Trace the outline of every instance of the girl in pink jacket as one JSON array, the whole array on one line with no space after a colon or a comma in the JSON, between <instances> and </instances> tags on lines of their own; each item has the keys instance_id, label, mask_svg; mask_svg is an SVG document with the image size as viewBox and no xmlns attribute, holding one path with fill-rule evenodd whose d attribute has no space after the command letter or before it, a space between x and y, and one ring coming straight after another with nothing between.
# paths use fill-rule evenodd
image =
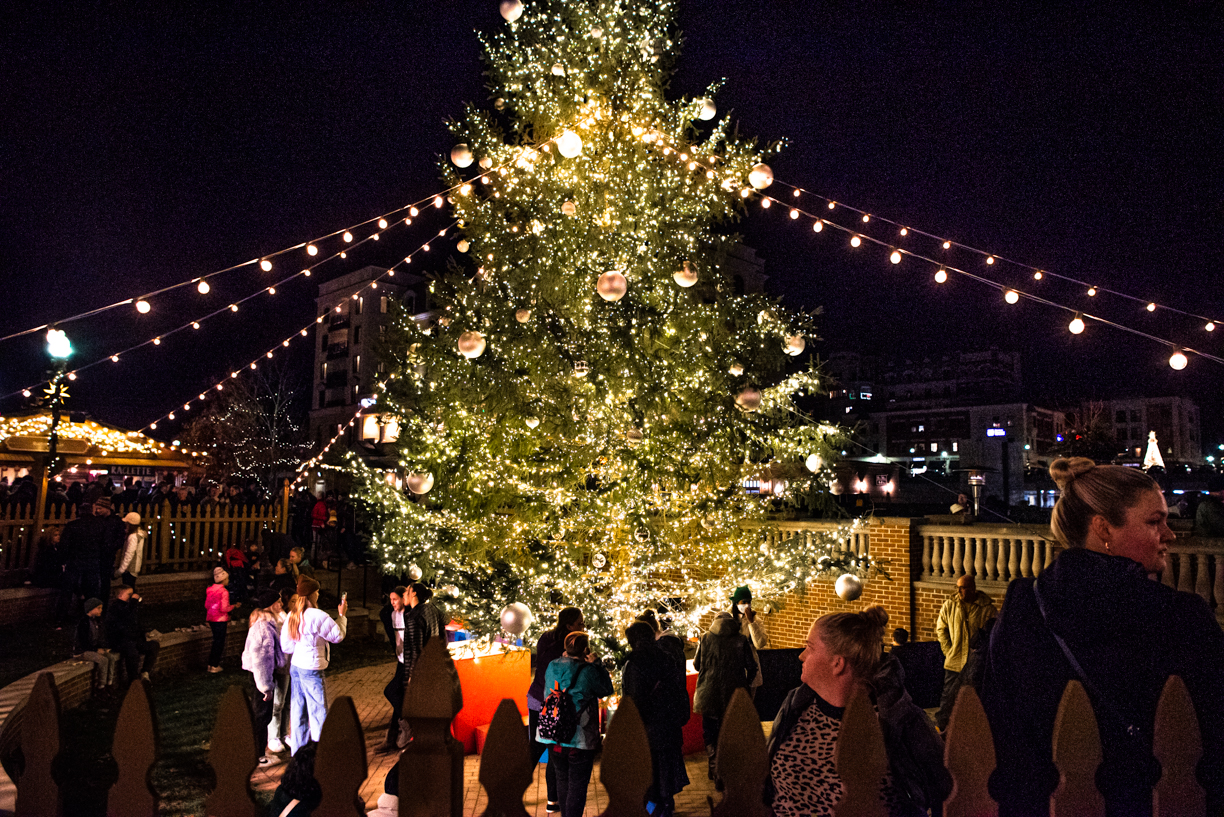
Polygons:
<instances>
[{"instance_id":1,"label":"girl in pink jacket","mask_svg":"<svg viewBox=\"0 0 1224 817\"><path fill-rule=\"evenodd\" d=\"M216 567L213 572L214 584L207 589L205 602L206 619L212 631L212 643L209 657L208 672L217 673L222 671L221 663L223 656L229 620L229 613L242 605L236 602L231 605L227 587L230 575L221 567Z\"/></svg>"}]
</instances>

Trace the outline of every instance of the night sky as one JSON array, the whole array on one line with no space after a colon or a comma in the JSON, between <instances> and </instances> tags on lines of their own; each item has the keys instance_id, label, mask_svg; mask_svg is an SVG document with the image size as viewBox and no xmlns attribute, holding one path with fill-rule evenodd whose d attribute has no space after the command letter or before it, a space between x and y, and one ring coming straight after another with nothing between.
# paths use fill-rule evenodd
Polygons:
<instances>
[{"instance_id":1,"label":"night sky","mask_svg":"<svg viewBox=\"0 0 1224 817\"><path fill-rule=\"evenodd\" d=\"M745 133L789 142L772 164L776 178L876 214L998 255L1224 321L1224 138L1224 6L1218 3L926 3L681 0L677 19L686 41L670 94L696 96L713 80L727 79L717 105ZM487 99L475 30L503 26L495 1L371 2L9 4L0 15L0 336L211 272L377 216L440 190L437 163L453 144L443 120ZM1075 338L1066 331L1069 314L1030 302L1007 307L998 291L957 277L938 287L925 263L889 264L884 248L850 249L844 235L753 206L739 228L765 261L773 292L795 308L822 307L820 352L853 350L913 358L994 347L1022 352L1027 393L1050 406L1110 395L1186 395L1203 405L1206 443L1224 440L1224 365L1193 357L1187 371L1172 372L1167 347L1097 325ZM447 222L438 212L374 245L190 332L85 373L72 387L72 405L106 421L137 428L186 400L311 319L316 283L370 263L393 262ZM299 251L267 274L249 266L214 280L212 292L154 299L151 314L139 317L130 306L66 327L77 348L75 366L110 354L267 285L305 262ZM1200 321L1045 279L1002 262L991 267L961 250L948 262L1224 358L1224 327L1209 335ZM0 395L36 382L44 368L41 335L0 343ZM849 212L828 217L894 241L887 224L857 225ZM933 253L936 245L911 237L901 245Z\"/></svg>"}]
</instances>

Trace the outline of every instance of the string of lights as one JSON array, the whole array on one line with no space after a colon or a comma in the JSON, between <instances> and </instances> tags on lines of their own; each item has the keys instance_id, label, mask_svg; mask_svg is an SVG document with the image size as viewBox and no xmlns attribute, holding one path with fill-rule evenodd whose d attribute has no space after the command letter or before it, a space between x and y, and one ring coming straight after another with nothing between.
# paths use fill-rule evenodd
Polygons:
<instances>
[{"instance_id":1,"label":"string of lights","mask_svg":"<svg viewBox=\"0 0 1224 817\"><path fill-rule=\"evenodd\" d=\"M986 265L992 266L998 263L1009 264L1022 269L1039 281L1049 277L1082 286L1091 298L1099 294L1109 294L1143 305L1147 312L1166 311L1204 321L1204 330L1211 332L1220 323L1219 319L1133 295L1101 284L1097 284L1068 275L1036 267L998 254L992 253L919 229L903 225L886 217L882 217L780 180L776 180L778 184L792 189L792 197L797 199L802 195L811 196L825 203L828 210L844 209L855 214L864 223L880 222L896 228L898 237L903 239L911 235L924 237L939 243L943 250L959 249L978 255ZM784 203L775 199L780 204Z\"/></svg>"},{"instance_id":2,"label":"string of lights","mask_svg":"<svg viewBox=\"0 0 1224 817\"><path fill-rule=\"evenodd\" d=\"M380 232L395 224L411 225L422 209L431 206L439 210L445 205L447 197L472 181L462 181L446 189L380 215L253 259L87 311L0 337L2 342L95 316L131 304L143 315L151 311L150 299L194 284L201 294L208 294L211 289L210 280L226 273L256 265L265 273L274 270L274 260L303 249L309 258L316 258L320 252L319 244L339 236L346 246L306 269L312 269L329 259L346 257L347 251L371 239L377 241L378 231L355 243L354 232L373 224ZM276 285L303 274L304 270L290 276ZM481 173L489 172L490 168L482 168ZM494 173L501 168L493 168Z\"/></svg>"},{"instance_id":3,"label":"string of lights","mask_svg":"<svg viewBox=\"0 0 1224 817\"><path fill-rule=\"evenodd\" d=\"M337 432L314 457L300 464L294 479L289 486L291 491L303 477L308 473L310 469L319 465L332 446L355 424L365 410L365 406L359 406L357 410L347 424L340 427ZM385 392L389 381L395 378L395 373L391 373L385 380L377 384L379 390Z\"/></svg>"},{"instance_id":4,"label":"string of lights","mask_svg":"<svg viewBox=\"0 0 1224 817\"><path fill-rule=\"evenodd\" d=\"M1003 292L1006 303L1013 305L1024 299L1073 314L1067 328L1073 334L1082 334L1089 320L1147 339L1173 350L1168 364L1176 370L1184 369L1188 363L1187 353L1223 365L1224 358L1170 340L1107 318L1086 313L1079 309L1005 284L978 273L936 259L831 220L827 215L818 215L759 191L745 188L746 198L756 193L760 198L762 208L767 209L773 204L790 207L789 214L792 221L806 216L817 233L828 227L850 236L850 247L857 248L866 242L889 250L889 261L895 265L900 264L904 258L908 257L931 264L936 270L933 280L941 284L947 282L949 273L954 273ZM1214 324L1210 323L1208 331L1214 331Z\"/></svg>"},{"instance_id":5,"label":"string of lights","mask_svg":"<svg viewBox=\"0 0 1224 817\"><path fill-rule=\"evenodd\" d=\"M204 401L214 391L223 391L223 387L227 379L235 379L243 369L256 370L261 362L266 359L273 359L278 348L288 348L293 341L309 336L309 330L316 325L322 323L326 314L333 309L339 310L340 306L350 300L356 300L368 291L377 290L379 283L390 277L394 277L397 268L409 265L412 259L417 253L428 252L432 239L414 250L402 260L355 290L340 297L333 303L329 303L324 314L316 317L304 326L243 366L229 373L228 377L213 384L198 395L197 401ZM159 422L176 419L178 410L174 409L158 417L141 429L156 430ZM444 237L454 227L457 221L438 232L438 237ZM192 401L188 401L183 404L183 411L191 410Z\"/></svg>"}]
</instances>

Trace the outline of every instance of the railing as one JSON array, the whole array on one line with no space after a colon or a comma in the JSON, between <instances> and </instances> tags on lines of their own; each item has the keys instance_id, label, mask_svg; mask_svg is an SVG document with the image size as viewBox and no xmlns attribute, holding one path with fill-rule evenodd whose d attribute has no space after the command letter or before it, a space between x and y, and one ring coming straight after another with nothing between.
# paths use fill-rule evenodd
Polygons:
<instances>
[{"instance_id":1,"label":"railing","mask_svg":"<svg viewBox=\"0 0 1224 817\"><path fill-rule=\"evenodd\" d=\"M157 506L141 505L115 506L113 513L120 518L130 511L138 512L148 533L142 570L148 572L159 567L174 570L190 570L214 564L228 545L258 539L264 528L286 531L283 504L194 506L184 505L174 508L167 502ZM71 505L52 505L39 517L36 505L0 507L0 571L32 568L38 539L45 527L63 525L76 518L76 507Z\"/></svg>"},{"instance_id":2,"label":"railing","mask_svg":"<svg viewBox=\"0 0 1224 817\"><path fill-rule=\"evenodd\" d=\"M458 817L465 812L463 747L451 734L451 724L464 702L454 662L441 642L433 639L424 649L405 692L402 713L411 725L413 739L401 757L398 813L403 817ZM1163 773L1152 794L1155 817L1196 817L1207 814L1205 796L1194 775L1202 744L1193 704L1180 677L1169 677L1157 708L1152 747ZM1077 680L1065 688L1054 725L1051 752L1062 781L1051 797L1051 814L1104 817L1104 804L1093 779L1102 757L1096 720L1087 694ZM769 766L762 726L746 691L738 690L724 714L717 756L718 774L726 788L720 803L709 802L714 817L765 817L762 793ZM50 770L60 750L60 707L52 673L41 674L16 725L6 721L3 738L17 732L26 767L17 782L16 814L57 815L63 811L60 789ZM948 817L982 817L999 813L987 789L987 780L996 767L994 741L977 693L967 687L960 692L946 735L945 763L955 785L941 812ZM148 683L139 679L132 684L120 710L113 753L119 775L106 800L109 814L157 815L159 794L150 784L158 753L153 702ZM847 704L833 758L843 789L836 815L886 815L879 785L889 766L880 723L865 692L860 688ZM217 781L204 806L210 815L256 815L250 784L259 754L247 696L235 685L223 697L212 735L209 759ZM364 735L352 698L342 697L333 702L321 732L314 773L323 794L315 815L356 815L355 799L369 772ZM523 797L537 771L517 704L506 698L497 709L482 753L478 778L487 793L487 815L525 815ZM646 732L633 702L625 698L608 726L599 775L609 798L604 817L645 817L644 803L652 772Z\"/></svg>"},{"instance_id":3,"label":"railing","mask_svg":"<svg viewBox=\"0 0 1224 817\"><path fill-rule=\"evenodd\" d=\"M1170 546L1168 557L1169 568L1161 573L1160 579L1165 585L1178 590L1197 594L1216 610L1218 615L1224 613L1224 539L1200 537L1192 537Z\"/></svg>"},{"instance_id":4,"label":"railing","mask_svg":"<svg viewBox=\"0 0 1224 817\"><path fill-rule=\"evenodd\" d=\"M1052 562L1061 545L1049 537L1049 527L1036 525L958 525L919 524L916 528L922 544L921 564L923 580L941 580L954 581L962 575L971 574L977 581L1006 583L1018 577L1035 577Z\"/></svg>"},{"instance_id":5,"label":"railing","mask_svg":"<svg viewBox=\"0 0 1224 817\"><path fill-rule=\"evenodd\" d=\"M838 531L845 526L833 521L811 520L807 521L772 523L766 530L765 537L767 542L771 547L794 539L798 539L808 545L814 540ZM870 552L870 535L866 526L846 531L841 538L842 550L860 556L868 556Z\"/></svg>"}]
</instances>

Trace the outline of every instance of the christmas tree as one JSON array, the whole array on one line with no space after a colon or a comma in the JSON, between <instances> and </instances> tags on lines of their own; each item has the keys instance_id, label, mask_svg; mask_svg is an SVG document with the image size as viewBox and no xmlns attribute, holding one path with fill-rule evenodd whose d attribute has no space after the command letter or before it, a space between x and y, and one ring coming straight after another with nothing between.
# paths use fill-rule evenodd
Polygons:
<instances>
[{"instance_id":1,"label":"christmas tree","mask_svg":"<svg viewBox=\"0 0 1224 817\"><path fill-rule=\"evenodd\" d=\"M747 583L762 597L777 597L819 576L866 572L870 566L826 540L791 540L775 548L762 543L766 501L743 488L769 468L807 461L812 472L790 468L789 493L823 489L839 430L804 419L792 401L818 388L817 372L796 359L814 330L810 315L792 314L762 294L738 294L724 261L739 239L726 230L772 176L764 162L777 146L762 150L717 120L712 96L670 101L664 94L677 44L672 3L653 0L508 0L501 8L510 24L484 41L492 104L473 108L451 126L458 143L443 170L463 238L448 272L430 285L436 318L422 325L403 315L386 339L388 372L378 410L398 417L400 466L409 472L410 496L351 458L372 521L373 539L388 571L433 579L447 608L479 635L498 634L505 605L524 604L540 619L571 603L584 609L588 629L608 638L644 608L667 604L682 630L713 606L724 607L732 587Z\"/></svg>"}]
</instances>

